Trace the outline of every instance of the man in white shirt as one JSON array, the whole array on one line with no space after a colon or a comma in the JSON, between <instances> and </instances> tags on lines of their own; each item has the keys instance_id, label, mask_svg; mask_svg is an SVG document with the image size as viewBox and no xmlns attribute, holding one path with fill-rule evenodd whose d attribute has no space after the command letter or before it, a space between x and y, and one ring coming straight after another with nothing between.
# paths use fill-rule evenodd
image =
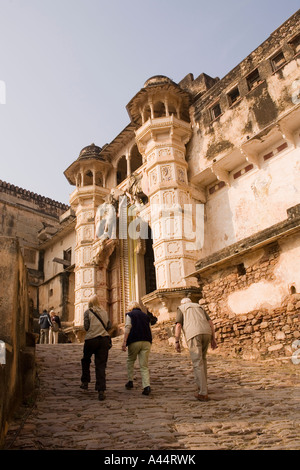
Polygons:
<instances>
[{"instance_id":1,"label":"man in white shirt","mask_svg":"<svg viewBox=\"0 0 300 470\"><path fill-rule=\"evenodd\" d=\"M207 365L206 354L210 343L213 350L218 346L215 339L215 333L214 326L210 318L203 308L198 304L193 302L188 298L184 298L177 310L175 333L175 347L177 352L181 352L180 343L180 338L181 330L183 330L192 361L195 379L198 389L197 393L195 395L196 398L201 401L208 401L207 378Z\"/></svg>"}]
</instances>

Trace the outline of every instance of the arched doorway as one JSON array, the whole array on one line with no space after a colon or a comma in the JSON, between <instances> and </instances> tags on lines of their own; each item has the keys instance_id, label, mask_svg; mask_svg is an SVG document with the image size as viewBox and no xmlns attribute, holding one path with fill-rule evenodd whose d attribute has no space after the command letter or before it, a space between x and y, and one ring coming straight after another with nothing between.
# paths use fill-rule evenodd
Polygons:
<instances>
[{"instance_id":1,"label":"arched doorway","mask_svg":"<svg viewBox=\"0 0 300 470\"><path fill-rule=\"evenodd\" d=\"M148 226L148 237L145 241L144 267L145 269L145 291L146 289L145 295L156 290L156 276L154 262L155 261L154 256L153 244L152 233L150 226Z\"/></svg>"},{"instance_id":2,"label":"arched doorway","mask_svg":"<svg viewBox=\"0 0 300 470\"><path fill-rule=\"evenodd\" d=\"M124 180L127 178L127 161L125 155L123 155L118 162L117 167L117 185L118 185Z\"/></svg>"},{"instance_id":3,"label":"arched doorway","mask_svg":"<svg viewBox=\"0 0 300 470\"><path fill-rule=\"evenodd\" d=\"M124 320L122 313L121 304L121 296L122 294L120 290L120 254L118 248L116 247L109 259L107 270L107 299L109 318L113 324L118 324L123 322Z\"/></svg>"},{"instance_id":4,"label":"arched doorway","mask_svg":"<svg viewBox=\"0 0 300 470\"><path fill-rule=\"evenodd\" d=\"M143 163L142 155L140 154L138 150L137 145L133 145L135 146L132 148L130 159L131 173L134 173Z\"/></svg>"}]
</instances>

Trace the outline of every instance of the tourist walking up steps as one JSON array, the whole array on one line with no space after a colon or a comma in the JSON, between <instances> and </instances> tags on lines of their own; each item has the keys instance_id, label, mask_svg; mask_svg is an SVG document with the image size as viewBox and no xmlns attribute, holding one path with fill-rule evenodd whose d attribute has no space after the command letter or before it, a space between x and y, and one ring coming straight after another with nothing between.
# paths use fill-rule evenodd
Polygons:
<instances>
[{"instance_id":1,"label":"tourist walking up steps","mask_svg":"<svg viewBox=\"0 0 300 470\"><path fill-rule=\"evenodd\" d=\"M189 298L184 298L177 310L175 333L175 347L177 352L181 352L180 339L181 330L183 330L189 351L193 367L194 375L198 390L195 395L195 398L201 401L208 401L207 376L207 362L206 355L210 343L213 350L217 347L215 336L215 332L213 323L208 315L200 305L192 302Z\"/></svg>"},{"instance_id":2,"label":"tourist walking up steps","mask_svg":"<svg viewBox=\"0 0 300 470\"><path fill-rule=\"evenodd\" d=\"M45 308L39 318L40 334L40 341L39 339L40 344L48 344L49 342L49 329L51 325L51 322L50 317L46 309Z\"/></svg>"},{"instance_id":3,"label":"tourist walking up steps","mask_svg":"<svg viewBox=\"0 0 300 470\"><path fill-rule=\"evenodd\" d=\"M95 295L90 298L88 305L89 309L84 312L84 326L86 333L83 351L83 357L81 361L82 366L81 387L82 389L87 390L91 379L90 372L91 355L95 355L95 367L96 381L95 388L98 392L98 397L101 401L105 399L106 381L106 369L108 357L108 353L111 346L111 339L107 330L110 329L110 323L107 312L100 306L98 297Z\"/></svg>"},{"instance_id":4,"label":"tourist walking up steps","mask_svg":"<svg viewBox=\"0 0 300 470\"><path fill-rule=\"evenodd\" d=\"M129 307L130 311L126 314L125 321L125 328L124 339L122 347L122 351L126 351L126 347L128 347L127 368L128 381L125 386L128 390L133 388L133 383L134 365L138 356L143 388L142 394L149 395L151 391L150 382L150 376L148 364L149 355L151 350L152 336L150 325L150 316L143 312L138 302L130 302Z\"/></svg>"}]
</instances>

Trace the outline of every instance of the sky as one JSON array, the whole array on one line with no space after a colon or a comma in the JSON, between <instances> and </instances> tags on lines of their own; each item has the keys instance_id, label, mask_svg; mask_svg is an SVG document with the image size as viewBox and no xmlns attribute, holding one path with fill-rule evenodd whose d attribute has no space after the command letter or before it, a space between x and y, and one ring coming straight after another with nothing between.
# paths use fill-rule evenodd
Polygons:
<instances>
[{"instance_id":1,"label":"sky","mask_svg":"<svg viewBox=\"0 0 300 470\"><path fill-rule=\"evenodd\" d=\"M92 143L101 146L112 141L130 122L126 107L130 100L143 86L146 80L155 75L166 75L177 83L191 72L195 78L203 72L213 77L222 78L263 42L276 29L299 9L299 0L287 0L279 2L271 0L51 0L0 0L0 180L66 204L74 187L70 186L63 173L72 162L77 159L82 148Z\"/></svg>"}]
</instances>

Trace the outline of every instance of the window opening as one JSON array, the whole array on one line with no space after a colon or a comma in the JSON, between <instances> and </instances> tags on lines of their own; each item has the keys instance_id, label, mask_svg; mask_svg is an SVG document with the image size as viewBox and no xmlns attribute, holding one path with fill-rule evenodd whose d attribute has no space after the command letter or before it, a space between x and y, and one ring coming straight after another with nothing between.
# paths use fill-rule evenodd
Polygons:
<instances>
[{"instance_id":1,"label":"window opening","mask_svg":"<svg viewBox=\"0 0 300 470\"><path fill-rule=\"evenodd\" d=\"M136 171L143 163L142 155L140 154L138 150L137 145L135 145L132 150L131 155L130 161L131 163L131 171L132 173Z\"/></svg>"},{"instance_id":2,"label":"window opening","mask_svg":"<svg viewBox=\"0 0 300 470\"><path fill-rule=\"evenodd\" d=\"M127 175L127 164L126 157L124 156L122 156L118 163L117 168L117 185L119 185L122 181L126 179Z\"/></svg>"},{"instance_id":3,"label":"window opening","mask_svg":"<svg viewBox=\"0 0 300 470\"><path fill-rule=\"evenodd\" d=\"M300 50L300 34L295 37L295 38L290 41L290 44L292 47L295 55L299 54Z\"/></svg>"},{"instance_id":4,"label":"window opening","mask_svg":"<svg viewBox=\"0 0 300 470\"><path fill-rule=\"evenodd\" d=\"M85 178L84 185L92 185L93 183L93 174L91 170L88 170L85 174Z\"/></svg>"},{"instance_id":5,"label":"window opening","mask_svg":"<svg viewBox=\"0 0 300 470\"><path fill-rule=\"evenodd\" d=\"M251 90L261 82L260 76L258 70L259 69L255 69L252 73L248 75L247 80L248 87L249 91Z\"/></svg>"},{"instance_id":6,"label":"window opening","mask_svg":"<svg viewBox=\"0 0 300 470\"><path fill-rule=\"evenodd\" d=\"M222 114L220 105L218 102L217 104L212 107L211 107L210 111L211 115L211 119L213 120L217 118Z\"/></svg>"},{"instance_id":7,"label":"window opening","mask_svg":"<svg viewBox=\"0 0 300 470\"><path fill-rule=\"evenodd\" d=\"M173 115L176 117L177 117L177 112L175 106L173 104L169 103L168 108L169 114L170 116Z\"/></svg>"},{"instance_id":8,"label":"window opening","mask_svg":"<svg viewBox=\"0 0 300 470\"><path fill-rule=\"evenodd\" d=\"M237 87L232 90L232 91L228 93L229 103L231 105L235 103L235 102L239 100L240 96L239 90L238 87Z\"/></svg>"},{"instance_id":9,"label":"window opening","mask_svg":"<svg viewBox=\"0 0 300 470\"><path fill-rule=\"evenodd\" d=\"M284 56L283 52L281 52L279 53L271 59L272 67L274 72L276 71L284 65L286 61Z\"/></svg>"},{"instance_id":10,"label":"window opening","mask_svg":"<svg viewBox=\"0 0 300 470\"><path fill-rule=\"evenodd\" d=\"M63 251L63 259L66 261L70 262L71 265L71 261L72 249L70 248L68 249Z\"/></svg>"},{"instance_id":11,"label":"window opening","mask_svg":"<svg viewBox=\"0 0 300 470\"><path fill-rule=\"evenodd\" d=\"M237 265L237 272L239 276L245 275L246 274L246 270L244 264L245 263L241 263Z\"/></svg>"},{"instance_id":12,"label":"window opening","mask_svg":"<svg viewBox=\"0 0 300 470\"><path fill-rule=\"evenodd\" d=\"M96 175L95 180L95 184L98 186L103 186L103 176L102 172L97 172Z\"/></svg>"},{"instance_id":13,"label":"window opening","mask_svg":"<svg viewBox=\"0 0 300 470\"><path fill-rule=\"evenodd\" d=\"M164 103L162 102L156 102L153 107L154 117L155 118L163 117L166 116L166 112Z\"/></svg>"}]
</instances>

